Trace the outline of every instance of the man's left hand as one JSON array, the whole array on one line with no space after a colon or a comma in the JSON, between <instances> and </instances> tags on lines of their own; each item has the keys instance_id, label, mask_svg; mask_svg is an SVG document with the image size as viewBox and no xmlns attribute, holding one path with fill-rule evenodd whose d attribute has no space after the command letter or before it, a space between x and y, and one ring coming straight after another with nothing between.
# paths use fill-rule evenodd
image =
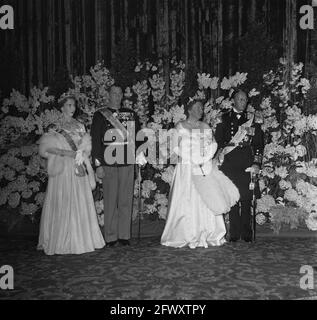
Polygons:
<instances>
[{"instance_id":1,"label":"man's left hand","mask_svg":"<svg viewBox=\"0 0 317 320\"><path fill-rule=\"evenodd\" d=\"M145 166L147 162L146 158L143 152L142 152L138 154L136 158L136 164L140 165L141 166Z\"/></svg>"},{"instance_id":2,"label":"man's left hand","mask_svg":"<svg viewBox=\"0 0 317 320\"><path fill-rule=\"evenodd\" d=\"M252 165L252 170L254 174L259 174L260 173L260 169L259 165L255 164Z\"/></svg>"}]
</instances>

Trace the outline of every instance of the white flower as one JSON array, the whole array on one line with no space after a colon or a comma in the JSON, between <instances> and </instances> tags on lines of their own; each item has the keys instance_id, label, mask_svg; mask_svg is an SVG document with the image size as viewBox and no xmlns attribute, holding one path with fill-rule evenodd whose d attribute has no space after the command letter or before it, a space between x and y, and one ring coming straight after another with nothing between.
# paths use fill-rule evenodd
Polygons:
<instances>
[{"instance_id":1,"label":"white flower","mask_svg":"<svg viewBox=\"0 0 317 320\"><path fill-rule=\"evenodd\" d=\"M306 147L302 145L297 145L296 148L296 150L298 157L302 157L306 155L307 153Z\"/></svg>"},{"instance_id":2,"label":"white flower","mask_svg":"<svg viewBox=\"0 0 317 320\"><path fill-rule=\"evenodd\" d=\"M274 143L278 143L279 139L280 141L281 135L281 131L275 131L271 133L272 138L272 142Z\"/></svg>"},{"instance_id":3,"label":"white flower","mask_svg":"<svg viewBox=\"0 0 317 320\"><path fill-rule=\"evenodd\" d=\"M159 206L158 213L160 219L162 219L166 220L167 215L167 211L168 207L166 206Z\"/></svg>"},{"instance_id":4,"label":"white flower","mask_svg":"<svg viewBox=\"0 0 317 320\"><path fill-rule=\"evenodd\" d=\"M210 82L210 87L212 90L216 90L218 87L219 78L217 77L213 77Z\"/></svg>"},{"instance_id":5,"label":"white flower","mask_svg":"<svg viewBox=\"0 0 317 320\"><path fill-rule=\"evenodd\" d=\"M309 115L307 118L307 130L311 130L316 131L317 129L317 115Z\"/></svg>"},{"instance_id":6,"label":"white flower","mask_svg":"<svg viewBox=\"0 0 317 320\"><path fill-rule=\"evenodd\" d=\"M37 181L31 181L28 185L28 187L29 189L35 191L33 192L38 192L40 188L40 183Z\"/></svg>"},{"instance_id":7,"label":"white flower","mask_svg":"<svg viewBox=\"0 0 317 320\"><path fill-rule=\"evenodd\" d=\"M264 195L259 199L257 201L257 205L256 210L257 212L261 212L266 213L264 212L269 212L271 207L275 205L276 205L274 198L270 195Z\"/></svg>"},{"instance_id":8,"label":"white flower","mask_svg":"<svg viewBox=\"0 0 317 320\"><path fill-rule=\"evenodd\" d=\"M249 93L248 96L251 97L256 96L260 94L259 90L258 92L254 87Z\"/></svg>"},{"instance_id":9,"label":"white flower","mask_svg":"<svg viewBox=\"0 0 317 320\"><path fill-rule=\"evenodd\" d=\"M102 228L104 225L104 214L97 214L98 223Z\"/></svg>"},{"instance_id":10,"label":"white flower","mask_svg":"<svg viewBox=\"0 0 317 320\"><path fill-rule=\"evenodd\" d=\"M228 78L224 77L221 83L221 85L220 85L222 90L229 90L231 87L231 83Z\"/></svg>"},{"instance_id":11,"label":"white flower","mask_svg":"<svg viewBox=\"0 0 317 320\"><path fill-rule=\"evenodd\" d=\"M266 220L267 220L264 214L260 213L256 215L256 221L258 225L262 225L265 224Z\"/></svg>"},{"instance_id":12,"label":"white flower","mask_svg":"<svg viewBox=\"0 0 317 320\"><path fill-rule=\"evenodd\" d=\"M220 104L221 109L231 109L233 105L233 101L232 101L228 99L224 99L223 101L222 99L221 106Z\"/></svg>"},{"instance_id":13,"label":"white flower","mask_svg":"<svg viewBox=\"0 0 317 320\"><path fill-rule=\"evenodd\" d=\"M317 176L317 169L316 165L312 164L313 163L308 163L306 170L306 174L308 177L312 177L316 178Z\"/></svg>"},{"instance_id":14,"label":"white flower","mask_svg":"<svg viewBox=\"0 0 317 320\"><path fill-rule=\"evenodd\" d=\"M216 104L221 104L224 99L224 96L221 96L216 99Z\"/></svg>"},{"instance_id":15,"label":"white flower","mask_svg":"<svg viewBox=\"0 0 317 320\"><path fill-rule=\"evenodd\" d=\"M34 215L39 208L36 204L30 203L30 204L22 202L21 211L22 215Z\"/></svg>"},{"instance_id":16,"label":"white flower","mask_svg":"<svg viewBox=\"0 0 317 320\"><path fill-rule=\"evenodd\" d=\"M315 212L311 212L313 213L310 213L308 217L305 221L308 229L313 231L317 231L317 213Z\"/></svg>"},{"instance_id":17,"label":"white flower","mask_svg":"<svg viewBox=\"0 0 317 320\"><path fill-rule=\"evenodd\" d=\"M282 57L279 59L279 63L282 65L286 65L287 63L287 59L284 57Z\"/></svg>"},{"instance_id":18,"label":"white flower","mask_svg":"<svg viewBox=\"0 0 317 320\"><path fill-rule=\"evenodd\" d=\"M150 192L156 190L157 188L157 186L153 181L149 180L145 180L144 182L143 180L142 187L142 196L145 198L149 198L150 194Z\"/></svg>"},{"instance_id":19,"label":"white flower","mask_svg":"<svg viewBox=\"0 0 317 320\"><path fill-rule=\"evenodd\" d=\"M13 181L15 178L15 173L17 173L13 170L9 168L5 168L5 170L3 170L3 177L8 181Z\"/></svg>"},{"instance_id":20,"label":"white flower","mask_svg":"<svg viewBox=\"0 0 317 320\"><path fill-rule=\"evenodd\" d=\"M267 98L263 98L263 99L260 106L261 109L269 109L274 110L271 107L271 98L269 97L265 97Z\"/></svg>"},{"instance_id":21,"label":"white flower","mask_svg":"<svg viewBox=\"0 0 317 320\"><path fill-rule=\"evenodd\" d=\"M182 106L177 105L173 107L172 107L170 111L171 116L172 120L173 123L176 124L182 120L184 120L186 119L185 110L184 112L184 108L183 104Z\"/></svg>"},{"instance_id":22,"label":"white flower","mask_svg":"<svg viewBox=\"0 0 317 320\"><path fill-rule=\"evenodd\" d=\"M209 88L211 80L210 78L210 74L203 73L203 74L198 73L198 81L197 79L200 88L204 88L205 89Z\"/></svg>"},{"instance_id":23,"label":"white flower","mask_svg":"<svg viewBox=\"0 0 317 320\"><path fill-rule=\"evenodd\" d=\"M127 87L125 90L124 96L127 98L131 98L133 94L130 87Z\"/></svg>"},{"instance_id":24,"label":"white flower","mask_svg":"<svg viewBox=\"0 0 317 320\"><path fill-rule=\"evenodd\" d=\"M19 205L20 201L21 198L19 193L17 192L13 192L15 193L11 193L8 198L8 203L11 208L15 208Z\"/></svg>"},{"instance_id":25,"label":"white flower","mask_svg":"<svg viewBox=\"0 0 317 320\"><path fill-rule=\"evenodd\" d=\"M302 86L301 90L304 95L310 90L311 86L309 80L305 78L301 78L301 79L297 86Z\"/></svg>"},{"instance_id":26,"label":"white flower","mask_svg":"<svg viewBox=\"0 0 317 320\"><path fill-rule=\"evenodd\" d=\"M173 178L174 174L174 170L175 170L174 166L169 166L167 169L162 172L161 177L162 180L170 185L171 185Z\"/></svg>"},{"instance_id":27,"label":"white flower","mask_svg":"<svg viewBox=\"0 0 317 320\"><path fill-rule=\"evenodd\" d=\"M32 195L32 191L28 189L29 190L24 190L21 195L22 195L23 198L26 199L30 198Z\"/></svg>"},{"instance_id":28,"label":"white flower","mask_svg":"<svg viewBox=\"0 0 317 320\"><path fill-rule=\"evenodd\" d=\"M95 205L96 211L98 215L103 212L104 208L104 203L103 199L99 201L95 201Z\"/></svg>"},{"instance_id":29,"label":"white flower","mask_svg":"<svg viewBox=\"0 0 317 320\"><path fill-rule=\"evenodd\" d=\"M247 108L247 112L249 113L253 113L251 114L255 113L255 109L250 103Z\"/></svg>"},{"instance_id":30,"label":"white flower","mask_svg":"<svg viewBox=\"0 0 317 320\"><path fill-rule=\"evenodd\" d=\"M292 184L290 182L283 179L281 181L280 179L279 185L282 190L286 190L292 188Z\"/></svg>"},{"instance_id":31,"label":"white flower","mask_svg":"<svg viewBox=\"0 0 317 320\"><path fill-rule=\"evenodd\" d=\"M262 171L262 175L265 177L271 178L273 179L275 175L274 173L274 169L270 167L266 166L264 167L263 167Z\"/></svg>"},{"instance_id":32,"label":"white flower","mask_svg":"<svg viewBox=\"0 0 317 320\"><path fill-rule=\"evenodd\" d=\"M5 204L6 204L8 198L9 192L8 188L0 188L0 206L4 205Z\"/></svg>"},{"instance_id":33,"label":"white flower","mask_svg":"<svg viewBox=\"0 0 317 320\"><path fill-rule=\"evenodd\" d=\"M283 167L279 167L275 169L275 173L276 175L281 177L283 179L287 177L288 175L288 173L287 168L282 166Z\"/></svg>"},{"instance_id":34,"label":"white flower","mask_svg":"<svg viewBox=\"0 0 317 320\"><path fill-rule=\"evenodd\" d=\"M149 213L154 213L158 210L157 209L155 204L150 204L146 203L144 206L144 210L148 213L151 214Z\"/></svg>"},{"instance_id":35,"label":"white flower","mask_svg":"<svg viewBox=\"0 0 317 320\"><path fill-rule=\"evenodd\" d=\"M261 193L266 187L266 185L264 180L263 179L259 179L259 186Z\"/></svg>"},{"instance_id":36,"label":"white flower","mask_svg":"<svg viewBox=\"0 0 317 320\"><path fill-rule=\"evenodd\" d=\"M45 200L46 194L44 192L40 192L36 194L35 199L36 203L40 206L42 206Z\"/></svg>"},{"instance_id":37,"label":"white flower","mask_svg":"<svg viewBox=\"0 0 317 320\"><path fill-rule=\"evenodd\" d=\"M296 202L299 196L296 190L295 190L291 188L287 190L286 189L284 196L285 199L292 202Z\"/></svg>"},{"instance_id":38,"label":"white flower","mask_svg":"<svg viewBox=\"0 0 317 320\"><path fill-rule=\"evenodd\" d=\"M137 63L139 64L136 66L134 71L137 73L141 71L142 65L141 63Z\"/></svg>"}]
</instances>

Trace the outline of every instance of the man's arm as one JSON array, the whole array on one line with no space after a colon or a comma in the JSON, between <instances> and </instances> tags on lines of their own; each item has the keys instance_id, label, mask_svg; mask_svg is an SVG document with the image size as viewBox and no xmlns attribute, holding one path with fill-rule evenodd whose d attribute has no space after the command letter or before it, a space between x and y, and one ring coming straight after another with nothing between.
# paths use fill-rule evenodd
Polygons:
<instances>
[{"instance_id":1,"label":"man's arm","mask_svg":"<svg viewBox=\"0 0 317 320\"><path fill-rule=\"evenodd\" d=\"M262 163L263 154L264 150L264 133L261 128L260 124L255 124L255 133L253 138L252 145L254 155L253 164L258 166L261 167Z\"/></svg>"},{"instance_id":2,"label":"man's arm","mask_svg":"<svg viewBox=\"0 0 317 320\"><path fill-rule=\"evenodd\" d=\"M91 152L93 163L93 167L97 167L101 165L105 165L104 156L104 146L102 138L103 132L103 124L104 120L102 114L101 116L100 112L96 112L93 117L92 126L91 126L92 148L92 152Z\"/></svg>"},{"instance_id":3,"label":"man's arm","mask_svg":"<svg viewBox=\"0 0 317 320\"><path fill-rule=\"evenodd\" d=\"M141 130L141 125L139 119L139 118L136 112L134 112L135 129L135 146L136 152L140 146L145 142L143 141L138 141L140 140L140 136L139 139L137 139L139 131Z\"/></svg>"}]
</instances>

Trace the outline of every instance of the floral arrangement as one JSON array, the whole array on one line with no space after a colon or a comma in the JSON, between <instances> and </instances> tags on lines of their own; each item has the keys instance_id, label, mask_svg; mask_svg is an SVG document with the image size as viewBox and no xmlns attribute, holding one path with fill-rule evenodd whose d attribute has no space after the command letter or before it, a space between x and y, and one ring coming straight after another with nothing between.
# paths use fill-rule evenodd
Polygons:
<instances>
[{"instance_id":1,"label":"floral arrangement","mask_svg":"<svg viewBox=\"0 0 317 320\"><path fill-rule=\"evenodd\" d=\"M286 61L282 58L277 72L272 71L264 75L264 87L265 93L262 100L261 107L264 118L262 129L267 133L267 143L265 147L263 168L260 183L262 195L257 204L258 222L262 225L269 217L273 231L278 233L283 224L295 228L305 221L309 230L317 230L317 215L316 211L317 199L317 159L310 154L310 148L316 149L316 145L308 147L309 135L317 135L317 116L303 113L303 108L308 93L311 88L309 81L302 76L303 63L293 64L288 79L286 73Z\"/></svg>"},{"instance_id":2,"label":"floral arrangement","mask_svg":"<svg viewBox=\"0 0 317 320\"><path fill-rule=\"evenodd\" d=\"M302 75L302 64L294 65L289 83L285 82L285 64L283 60L278 70L264 75L264 91L260 108L263 120L262 127L268 138L268 143L265 149L264 164L260 182L262 196L257 205L257 221L260 225L270 219L273 228L277 233L283 223L295 228L303 218L309 229L316 230L315 196L317 185L316 159L308 159L308 152L305 142L308 134L316 134L317 125L315 116L303 114L301 107L310 88L309 82ZM164 146L167 142L167 130L173 128L178 121L185 119L184 97L205 100L204 119L214 129L220 121L222 111L232 108L231 95L234 89L243 85L247 80L247 73L237 73L231 77L220 79L205 73L196 74L197 87L189 97L186 91L187 75L185 65L174 58L170 62L167 75L162 61L138 63L135 68L134 82L125 89L123 102L124 106L135 110L140 118L143 129L148 129L157 139L149 139L148 148L148 163L141 173L143 178L135 181L133 213L133 220L137 217L139 210L139 192L141 187L142 217L146 215L153 219L165 219L167 214L168 196L175 166L170 162L166 154L159 154L157 150L165 150ZM33 216L39 211L44 200L44 193L47 180L45 169L45 161L38 156L36 141L50 125L60 121L60 113L53 108L55 97L47 95L48 88L41 90L33 87L28 98L13 89L10 98L3 101L2 108L4 115L1 119L1 145L4 145L0 162L1 176L0 206L7 205L12 208L19 208L22 214ZM95 110L108 102L108 89L115 81L103 63L99 63L90 69L89 75L72 78L73 86L68 92L76 96L81 113L80 119L89 128ZM102 185L98 184L94 195L99 224L103 226L103 210ZM250 98L261 94L255 88L248 93ZM249 104L248 109L249 115L259 111Z\"/></svg>"}]
</instances>

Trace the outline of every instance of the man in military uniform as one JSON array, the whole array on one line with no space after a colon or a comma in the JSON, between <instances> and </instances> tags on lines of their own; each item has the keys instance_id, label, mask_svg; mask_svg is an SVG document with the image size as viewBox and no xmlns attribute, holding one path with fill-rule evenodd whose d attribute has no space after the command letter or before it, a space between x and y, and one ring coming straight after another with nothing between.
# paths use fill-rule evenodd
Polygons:
<instances>
[{"instance_id":1,"label":"man in military uniform","mask_svg":"<svg viewBox=\"0 0 317 320\"><path fill-rule=\"evenodd\" d=\"M237 132L240 126L248 122L248 115L246 111L246 107L248 101L246 93L242 91L238 91L233 94L234 105L232 110L223 114L221 123L217 125L215 136L219 148L217 155L222 164L220 168L232 181L238 187L240 194L240 201L236 205L232 207L229 213L230 227L229 233L230 235L229 241L233 242L242 239L248 242L252 241L251 210L252 198L253 194L249 187L251 181L250 172L246 172L246 168L251 168L256 175L259 172L262 160L262 156L264 147L264 135L260 124L255 120L251 120L252 124L248 129L245 138L231 151L227 153L228 145Z\"/></svg>"},{"instance_id":2,"label":"man in military uniform","mask_svg":"<svg viewBox=\"0 0 317 320\"><path fill-rule=\"evenodd\" d=\"M122 89L118 86L114 85L110 88L109 95L109 103L107 107L104 107L96 111L93 118L91 130L92 142L92 153L93 163L96 169L96 173L98 178L102 179L103 184L104 206L104 235L107 247L112 247L118 244L125 245L129 245L132 209L133 202L135 151L135 136L139 129L139 123L137 115L133 110L121 107L121 103L123 96Z\"/></svg>"}]
</instances>

